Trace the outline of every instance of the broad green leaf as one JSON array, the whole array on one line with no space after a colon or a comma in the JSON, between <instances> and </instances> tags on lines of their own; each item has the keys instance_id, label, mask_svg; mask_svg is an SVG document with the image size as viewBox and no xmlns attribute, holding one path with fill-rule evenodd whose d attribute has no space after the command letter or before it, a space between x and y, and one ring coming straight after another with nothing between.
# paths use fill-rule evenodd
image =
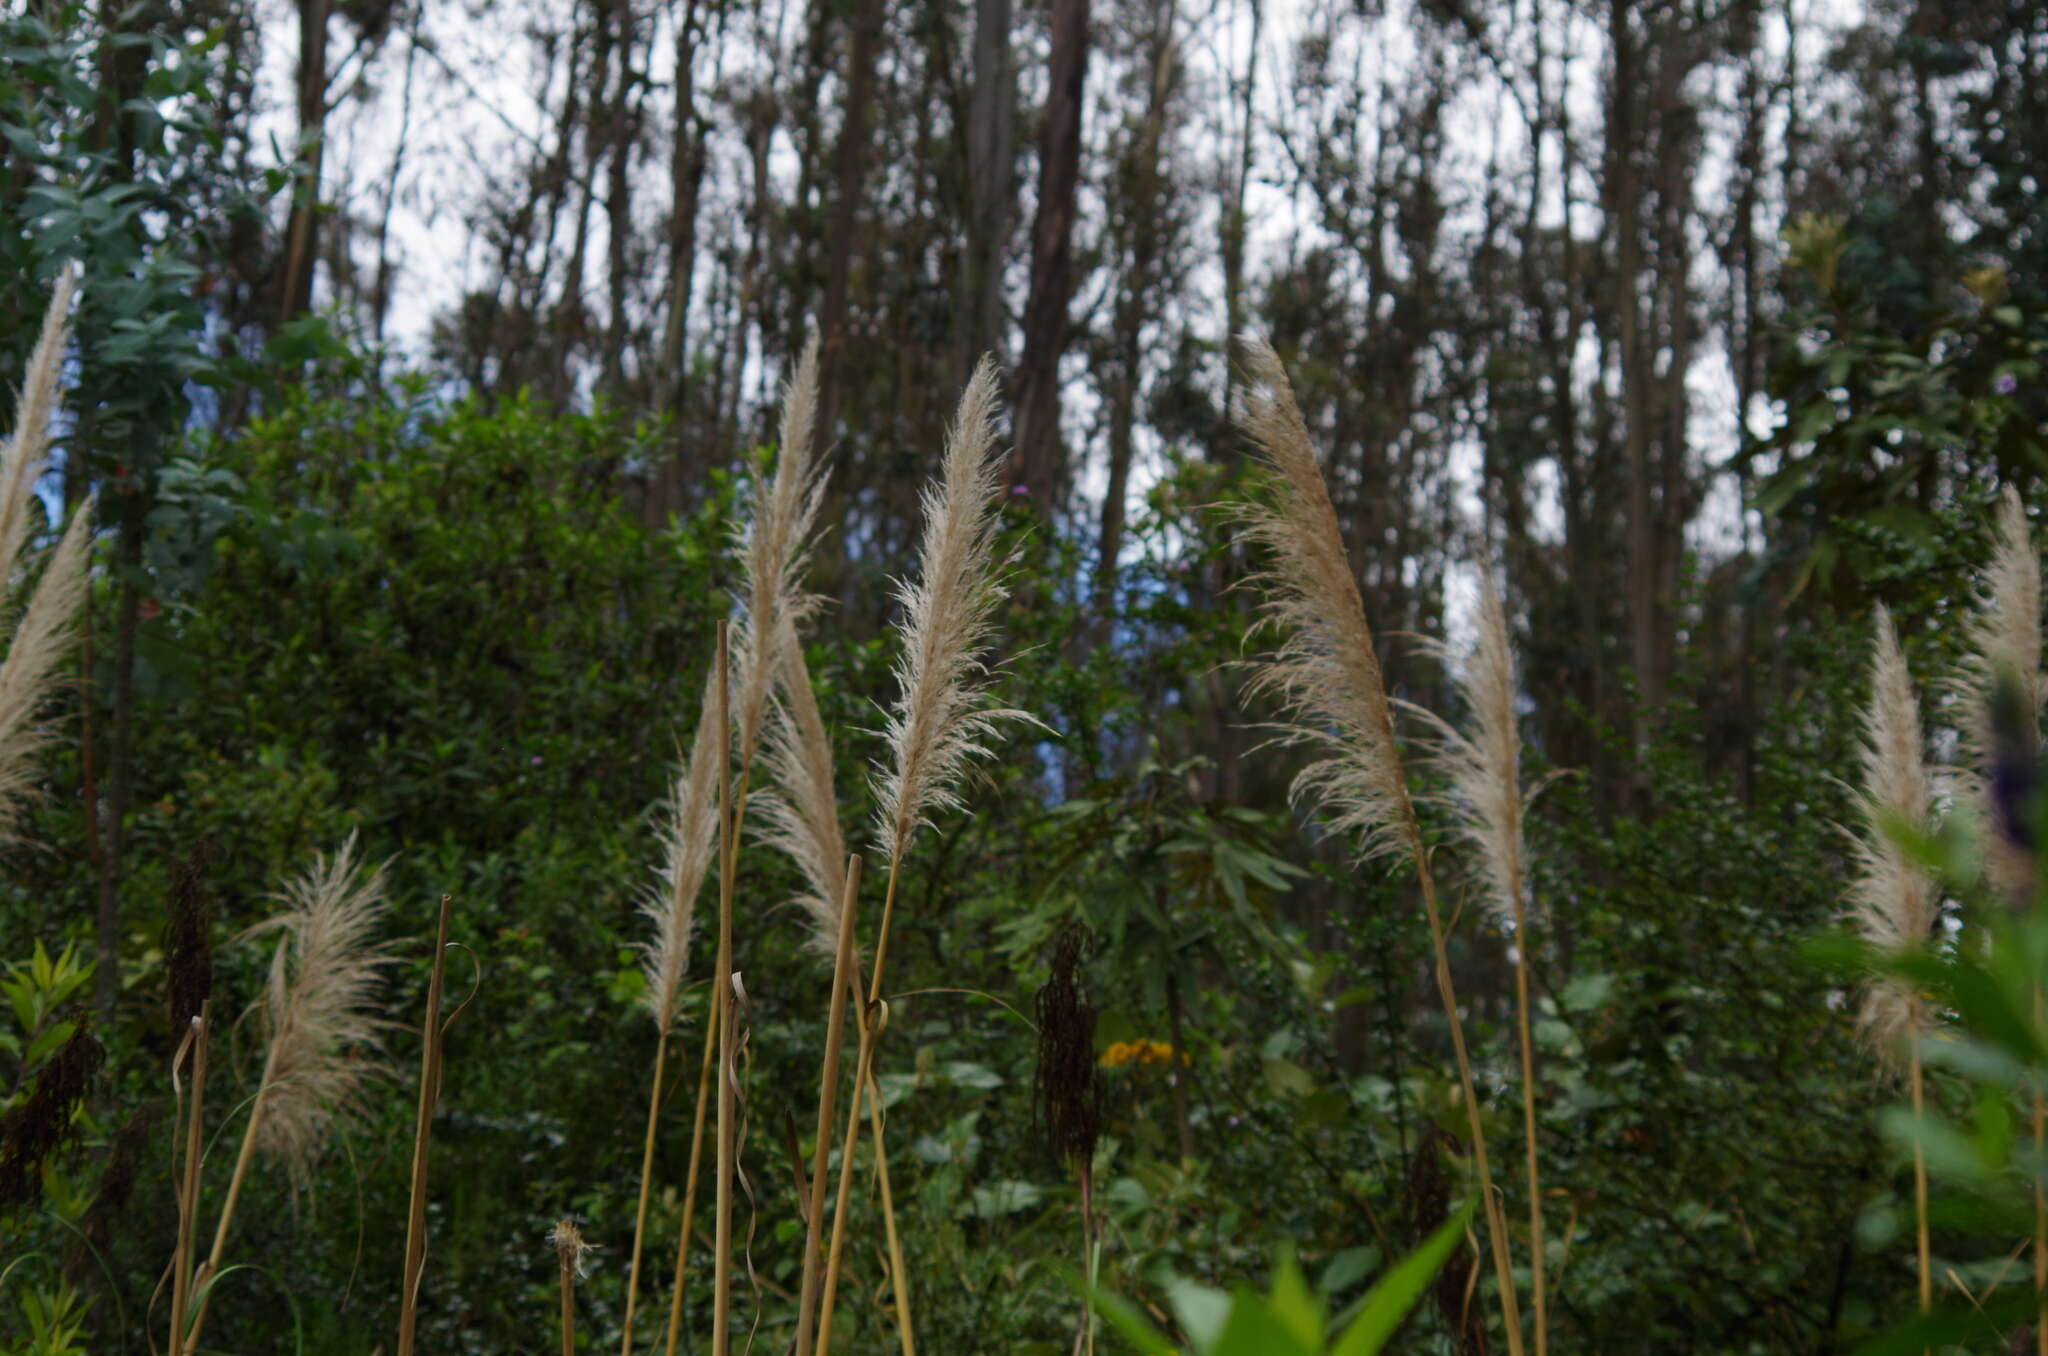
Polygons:
<instances>
[{"instance_id":1,"label":"broad green leaf","mask_svg":"<svg viewBox=\"0 0 2048 1356\"><path fill-rule=\"evenodd\" d=\"M1228 1293L1179 1278L1169 1278L1162 1284L1180 1326L1196 1349L1206 1351L1219 1339L1231 1308L1232 1300Z\"/></svg>"},{"instance_id":2,"label":"broad green leaf","mask_svg":"<svg viewBox=\"0 0 2048 1356\"><path fill-rule=\"evenodd\" d=\"M1205 1356L1320 1356L1319 1343L1312 1334L1310 1340L1304 1342L1289 1323L1285 1322L1258 1296L1247 1290L1235 1292L1221 1335L1215 1344L1206 1351Z\"/></svg>"},{"instance_id":3,"label":"broad green leaf","mask_svg":"<svg viewBox=\"0 0 2048 1356\"><path fill-rule=\"evenodd\" d=\"M1368 1292L1355 1319L1334 1348L1330 1356L1372 1356L1380 1350L1424 1290L1462 1240L1476 1203L1470 1200L1417 1250L1399 1263Z\"/></svg>"},{"instance_id":4,"label":"broad green leaf","mask_svg":"<svg viewBox=\"0 0 2048 1356\"><path fill-rule=\"evenodd\" d=\"M1310 1292L1290 1247L1283 1252L1276 1267L1268 1303L1271 1315L1311 1353L1321 1353L1326 1313L1320 1299Z\"/></svg>"}]
</instances>

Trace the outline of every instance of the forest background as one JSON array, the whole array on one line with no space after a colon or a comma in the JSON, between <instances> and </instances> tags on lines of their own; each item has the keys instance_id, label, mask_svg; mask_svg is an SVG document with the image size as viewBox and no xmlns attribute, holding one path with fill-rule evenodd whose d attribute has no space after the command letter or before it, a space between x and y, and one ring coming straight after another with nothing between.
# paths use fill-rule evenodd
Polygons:
<instances>
[{"instance_id":1,"label":"forest background","mask_svg":"<svg viewBox=\"0 0 2048 1356\"><path fill-rule=\"evenodd\" d=\"M1801 958L1840 910L1872 603L1893 609L1916 673L1947 672L1997 490L2047 504L2048 9L2019 0L1814 7L1787 0L931 0L561 0L531 7L319 0L14 0L0 21L0 373L17 389L57 273L81 273L50 509L97 502L97 569L62 728L0 881L0 962L72 952L78 1012L105 1053L64 1148L0 1217L0 1340L34 1351L35 1312L69 1290L93 1351L139 1350L176 1229L166 925L206 917L216 1010L237 1014L260 993L273 892L354 831L391 882L392 1017L416 1021L436 900L446 892L484 979L448 1046L420 1332L435 1350L544 1348L556 1283L547 1226L568 1214L598 1248L581 1291L587 1343L618 1339L645 1098L637 901L659 864L655 825L737 575L730 540L807 329L821 337L820 444L832 468L811 582L830 602L807 640L852 825L867 822L897 604L953 402L984 351L1005 374L1012 596L999 614L1000 699L1043 720L979 769L903 887L891 1035L890 1146L922 1337L933 1352L1064 1351L1076 1325L1077 1193L1033 1135L1031 1001L1060 921L1085 921L1107 1103L1096 1172L1109 1288L1158 1301L1164 1268L1220 1286L1263 1278L1283 1242L1338 1303L1423 1239L1462 1192L1463 1132L1412 879L1350 858L1287 799L1298 758L1267 748L1233 662L1262 647L1242 580L1261 563L1213 506L1253 496L1231 334L1269 335L1292 372L1396 695L1455 712L1453 673L1413 643L1467 627L1478 559L1498 563L1521 659L1525 759L1549 783L1529 819L1554 1340L1562 1352L1844 1350L1913 1310L1899 1147L1876 1128L1896 1093L1857 1044L1841 978ZM372 1352L393 1326L413 1096L409 1076L378 1084L311 1184L259 1163L209 1348ZM785 862L747 853L737 947L751 998L752 1316L790 1287L802 1223L789 1195L784 1113L805 1122L830 968L806 951ZM1512 946L1464 911L1452 950L1497 1156L1515 1162ZM1498 1349L1473 1253L1455 1258L1398 1350ZM2008 1244L1950 1218L1937 1238L1951 1300L2003 1276ZM20 1105L47 1050L24 1028L0 1052L0 1109ZM674 1228L688 1137L660 1139L656 1217ZM848 1303L849 1350L886 1349L885 1304ZM253 1077L248 1033L215 1052L227 1088ZM885 1289L873 1250L852 1258L854 1294ZM487 33L498 84L468 65ZM223 1146L237 1096L211 1102Z\"/></svg>"}]
</instances>

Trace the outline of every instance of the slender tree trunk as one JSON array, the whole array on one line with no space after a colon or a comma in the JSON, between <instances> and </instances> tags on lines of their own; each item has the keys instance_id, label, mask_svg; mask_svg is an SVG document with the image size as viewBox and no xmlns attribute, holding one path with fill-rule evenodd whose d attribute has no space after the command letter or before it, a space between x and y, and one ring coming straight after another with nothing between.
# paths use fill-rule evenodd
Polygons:
<instances>
[{"instance_id":1,"label":"slender tree trunk","mask_svg":"<svg viewBox=\"0 0 2048 1356\"><path fill-rule=\"evenodd\" d=\"M1642 274L1641 199L1636 161L1638 141L1637 113L1643 62L1636 48L1627 0L1613 0L1609 21L1613 71L1608 108L1606 193L1608 222L1617 253L1611 294L1622 389L1622 425L1627 496L1626 518L1627 602L1631 659L1637 686L1632 715L1633 742L1638 751L1648 746L1653 711L1661 702L1657 639L1659 625L1656 511L1651 460L1650 353L1641 338L1641 306L1637 293Z\"/></svg>"},{"instance_id":2,"label":"slender tree trunk","mask_svg":"<svg viewBox=\"0 0 2048 1356\"><path fill-rule=\"evenodd\" d=\"M1041 511L1051 516L1065 487L1067 467L1059 427L1059 369L1069 336L1068 306L1073 288L1072 239L1079 179L1089 20L1089 0L1052 0L1050 86L1041 126L1039 190L1033 229L1030 290L1023 319L1022 352L1016 379L1013 482L1024 489Z\"/></svg>"},{"instance_id":3,"label":"slender tree trunk","mask_svg":"<svg viewBox=\"0 0 2048 1356\"><path fill-rule=\"evenodd\" d=\"M297 77L298 156L302 178L295 191L286 227L284 267L280 282L280 321L288 322L310 309L314 264L318 246L318 207L324 155L328 73L326 53L330 0L298 0L299 58Z\"/></svg>"},{"instance_id":4,"label":"slender tree trunk","mask_svg":"<svg viewBox=\"0 0 2048 1356\"><path fill-rule=\"evenodd\" d=\"M103 1030L110 1029L119 992L119 949L121 930L121 903L128 810L133 790L132 739L136 642L140 618L140 592L132 582L123 582L118 590L111 685L106 810L100 865L96 936L95 1009ZM125 568L138 571L141 564L142 526L132 513L121 522L117 549Z\"/></svg>"},{"instance_id":5,"label":"slender tree trunk","mask_svg":"<svg viewBox=\"0 0 2048 1356\"><path fill-rule=\"evenodd\" d=\"M849 309L849 295L856 218L865 175L868 129L884 11L881 0L858 0L852 23L843 111L836 153L836 169L832 217L825 244L827 252L826 283L820 320L821 342L816 437L820 453L831 444L834 436Z\"/></svg>"},{"instance_id":6,"label":"slender tree trunk","mask_svg":"<svg viewBox=\"0 0 2048 1356\"><path fill-rule=\"evenodd\" d=\"M1015 72L1012 45L1012 0L975 0L976 25L973 46L973 87L965 141L970 198L968 231L962 252L962 308L959 379L964 385L981 356L1000 342L1002 272L1010 230L1014 179Z\"/></svg>"},{"instance_id":7,"label":"slender tree trunk","mask_svg":"<svg viewBox=\"0 0 2048 1356\"><path fill-rule=\"evenodd\" d=\"M1183 1169L1190 1167L1194 1161L1195 1149L1191 1125L1187 1087L1191 1064L1185 1045L1183 998L1177 970L1169 970L1166 979L1166 990L1172 1053L1169 1064L1177 1144Z\"/></svg>"},{"instance_id":8,"label":"slender tree trunk","mask_svg":"<svg viewBox=\"0 0 2048 1356\"><path fill-rule=\"evenodd\" d=\"M383 340L391 295L391 273L388 249L390 220L407 150L413 110L414 68L419 49L418 30L421 14L417 7L413 13L413 27L409 32L401 86L401 117L383 196L376 235L377 264L371 301L373 333L380 344Z\"/></svg>"},{"instance_id":9,"label":"slender tree trunk","mask_svg":"<svg viewBox=\"0 0 2048 1356\"><path fill-rule=\"evenodd\" d=\"M589 339L588 309L584 301L585 273L589 249L590 219L596 193L590 178L576 176L574 156L570 151L572 128L564 123L564 171L569 180L563 191L577 194L575 222L566 273L550 327L553 356L543 376L553 403L565 403L573 389L570 359ZM602 124L615 44L613 31L601 9L595 12L590 78L595 83L580 127L590 174L603 148Z\"/></svg>"},{"instance_id":10,"label":"slender tree trunk","mask_svg":"<svg viewBox=\"0 0 2048 1356\"><path fill-rule=\"evenodd\" d=\"M1243 304L1246 228L1246 200L1254 159L1253 123L1259 48L1262 34L1263 0L1249 0L1250 38L1244 73L1238 84L1238 139L1235 171L1231 181L1228 200L1223 204L1220 238L1220 254L1224 277L1225 329L1223 351L1226 355L1222 425L1218 430L1212 454L1229 462L1240 456L1240 444L1235 432L1233 411L1236 395L1237 368L1229 355L1244 324Z\"/></svg>"},{"instance_id":11,"label":"slender tree trunk","mask_svg":"<svg viewBox=\"0 0 2048 1356\"><path fill-rule=\"evenodd\" d=\"M1109 477L1102 505L1098 545L1097 608L1106 618L1113 610L1117 559L1121 550L1141 372L1143 330L1151 316L1159 250L1159 175L1162 139L1175 58L1173 29L1176 16L1175 0L1155 0L1151 6L1150 73L1146 114L1131 157L1126 201L1131 238L1129 263L1118 303L1113 340L1119 351L1111 400Z\"/></svg>"},{"instance_id":12,"label":"slender tree trunk","mask_svg":"<svg viewBox=\"0 0 2048 1356\"><path fill-rule=\"evenodd\" d=\"M609 315L604 354L604 384L615 396L623 394L625 380L624 363L628 334L629 250L633 231L631 204L632 155L637 136L640 83L634 72L634 57L637 41L631 0L608 0L619 67L608 114L610 138L606 198Z\"/></svg>"},{"instance_id":13,"label":"slender tree trunk","mask_svg":"<svg viewBox=\"0 0 2048 1356\"><path fill-rule=\"evenodd\" d=\"M686 343L688 314L694 289L698 209L706 161L704 136L695 102L694 61L699 32L699 0L687 0L678 26L675 47L676 79L674 140L671 157L672 207L668 238L668 281L663 341L654 382L657 408L670 414L675 422L675 443L650 494L650 525L658 526L682 508L688 478L686 413L689 384Z\"/></svg>"}]
</instances>

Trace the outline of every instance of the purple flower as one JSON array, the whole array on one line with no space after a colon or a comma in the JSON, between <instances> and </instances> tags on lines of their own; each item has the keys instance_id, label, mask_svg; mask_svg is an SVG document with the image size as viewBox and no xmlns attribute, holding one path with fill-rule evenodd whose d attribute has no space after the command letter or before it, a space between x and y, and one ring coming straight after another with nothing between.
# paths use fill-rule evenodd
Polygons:
<instances>
[{"instance_id":1,"label":"purple flower","mask_svg":"<svg viewBox=\"0 0 2048 1356\"><path fill-rule=\"evenodd\" d=\"M2003 395L2011 395L2017 388L2018 384L2017 377L2011 373L2003 373L1994 380L1993 389L1996 394Z\"/></svg>"},{"instance_id":2,"label":"purple flower","mask_svg":"<svg viewBox=\"0 0 2048 1356\"><path fill-rule=\"evenodd\" d=\"M534 755L530 760L530 764L537 766L542 764L544 760L541 755Z\"/></svg>"},{"instance_id":3,"label":"purple flower","mask_svg":"<svg viewBox=\"0 0 2048 1356\"><path fill-rule=\"evenodd\" d=\"M1013 496L1030 496L1030 491L1028 487L1020 483L1012 486L1009 493Z\"/></svg>"}]
</instances>

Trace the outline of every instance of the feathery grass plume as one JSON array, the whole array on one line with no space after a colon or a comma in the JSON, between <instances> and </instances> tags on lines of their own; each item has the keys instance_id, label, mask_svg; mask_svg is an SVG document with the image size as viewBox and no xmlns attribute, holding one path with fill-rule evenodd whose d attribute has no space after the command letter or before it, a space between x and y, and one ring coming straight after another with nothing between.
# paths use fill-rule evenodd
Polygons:
<instances>
[{"instance_id":1,"label":"feathery grass plume","mask_svg":"<svg viewBox=\"0 0 2048 1356\"><path fill-rule=\"evenodd\" d=\"M940 477L920 497L925 520L918 580L897 585L904 648L895 668L900 696L884 730L890 756L877 775L875 833L890 866L866 1002L860 1017L860 1044L841 1157L840 1182L820 1301L818 1356L829 1352L852 1169L875 1049L884 1020L869 1020L866 1011L886 1012L880 1002L901 864L914 833L936 811L962 805L956 786L968 762L991 752L985 743L1007 719L1032 720L1028 713L988 705L983 661L996 607L1007 593L999 577L996 542L1004 469L995 434L997 398L995 362L984 357L967 385L949 433ZM901 1347L906 1356L915 1354L908 1282L895 1223L878 1106L867 1105L876 1128L875 1169L881 1194Z\"/></svg>"},{"instance_id":2,"label":"feathery grass plume","mask_svg":"<svg viewBox=\"0 0 2048 1356\"><path fill-rule=\"evenodd\" d=\"M809 918L808 949L826 957L836 954L839 918L844 898L847 852L844 844L835 785L832 746L818 708L806 661L792 621L784 619L777 648L780 657L777 697L772 706L767 733L766 754L773 789L758 797L765 824L757 833L762 841L790 856L803 874L806 889L797 901Z\"/></svg>"},{"instance_id":3,"label":"feathery grass plume","mask_svg":"<svg viewBox=\"0 0 2048 1356\"><path fill-rule=\"evenodd\" d=\"M793 627L814 609L817 600L802 589L801 576L808 561L810 533L825 489L825 479L811 458L818 385L819 338L814 330L783 393L783 418L773 477L768 477L765 454L756 464L756 481L768 486L757 502L740 544L744 610L734 633L733 660L737 699L735 708L741 760L750 760L767 714L776 672L780 666L780 632L786 620Z\"/></svg>"},{"instance_id":4,"label":"feathery grass plume","mask_svg":"<svg viewBox=\"0 0 2048 1356\"><path fill-rule=\"evenodd\" d=\"M663 863L656 883L646 891L640 912L653 923L654 937L642 945L646 990L644 1001L664 1037L673 1025L694 927L695 904L712 859L717 828L718 740L712 727L714 698L707 685L688 759L675 782L661 832Z\"/></svg>"},{"instance_id":5,"label":"feathery grass plume","mask_svg":"<svg viewBox=\"0 0 2048 1356\"><path fill-rule=\"evenodd\" d=\"M2008 671L2020 680L2028 722L2037 722L2043 684L2040 659L2042 642L2040 565L2034 554L2026 511L2016 489L2008 485L2000 497L1992 558L1977 579L1977 605L1966 624L1966 657L1957 687L1966 705L1960 761L1973 770L1982 766L1993 748L1990 711L1999 672Z\"/></svg>"},{"instance_id":6,"label":"feathery grass plume","mask_svg":"<svg viewBox=\"0 0 2048 1356\"><path fill-rule=\"evenodd\" d=\"M1242 421L1272 470L1276 504L1243 511L1252 540L1271 553L1274 565L1249 581L1266 592L1261 613L1286 636L1279 650L1256 668L1250 690L1270 695L1299 719L1279 727L1280 743L1311 745L1327 754L1296 774L1292 795L1322 805L1338 832L1357 834L1360 862L1418 847L1419 835L1395 740L1392 716L1371 632L1320 467L1279 357L1262 339L1246 339L1246 362L1251 378Z\"/></svg>"},{"instance_id":7,"label":"feathery grass plume","mask_svg":"<svg viewBox=\"0 0 2048 1356\"><path fill-rule=\"evenodd\" d=\"M744 819L749 768L770 709L780 660L781 635L813 610L818 602L799 583L808 557L808 538L822 498L825 483L811 456L817 402L819 338L814 330L783 392L783 420L773 476L769 477L765 455L755 463L756 486L766 483L740 539L742 614L736 630L721 629L718 681L720 719L736 725L738 782L719 776L719 794L735 797L731 813ZM704 1083L701 1078L691 1153L691 1173L680 1230L668 1341L673 1351L679 1326L681 1290L695 1205L696 1173L702 1142ZM654 1128L654 1105L650 1105L640 1209L629 1276L620 1356L630 1356ZM737 848L725 825L726 808L713 807L721 838L720 926L722 955L726 948ZM714 1037L720 1041L726 1007L722 976L714 978L713 1018L706 1032L706 1070ZM729 1295L723 1253L715 1259L720 1280L716 1290L721 1311ZM665 1038L657 1050L654 1084L659 1095ZM722 742L716 759L722 769L728 761L728 750ZM736 705L725 691L729 681L736 685ZM721 1223L730 1211L721 1203Z\"/></svg>"},{"instance_id":8,"label":"feathery grass plume","mask_svg":"<svg viewBox=\"0 0 2048 1356\"><path fill-rule=\"evenodd\" d=\"M1965 623L1965 659L1946 687L1959 708L1957 763L1950 776L1957 800L1975 809L1992 829L1986 841L1986 872L1992 884L2010 901L2030 895L2035 871L2030 855L2000 832L2002 807L1996 803L1994 758L2001 744L1995 725L1996 712L2017 727L2008 731L2011 746L2032 749L2039 738L2038 715L2044 687L2040 658L2042 640L2040 567L2034 555L2026 513L2018 492L2009 485L2000 497L1992 557L1975 582L1976 605ZM2016 688L2020 699L2014 703L2010 689L2001 696L2001 679Z\"/></svg>"},{"instance_id":9,"label":"feathery grass plume","mask_svg":"<svg viewBox=\"0 0 2048 1356\"><path fill-rule=\"evenodd\" d=\"M1242 419L1272 474L1273 506L1250 506L1242 515L1252 539L1272 553L1274 565L1253 579L1266 592L1261 613L1285 635L1279 650L1259 663L1249 688L1275 698L1289 719L1279 727L1279 743L1310 745L1326 754L1297 774L1291 794L1320 808L1338 831L1355 835L1358 862L1405 851L1413 861L1430 931L1437 983L1454 1051L1510 1353L1522 1352L1518 1302L1502 1210L1495 1193L1431 869L1407 785L1372 635L1317 456L1280 359L1262 338L1244 340L1249 377Z\"/></svg>"},{"instance_id":10,"label":"feathery grass plume","mask_svg":"<svg viewBox=\"0 0 2048 1356\"><path fill-rule=\"evenodd\" d=\"M383 914L385 884L382 865L365 872L356 860L357 837L353 833L333 859L317 853L309 870L277 896L286 911L242 934L246 937L283 932L274 950L265 992L255 1008L266 1049L264 1065L206 1264L187 1344L196 1350L210 1302L213 1280L220 1275L236 1207L255 1153L260 1150L283 1160L296 1190L310 1186L313 1163L334 1120L355 1113L362 1084L381 1071L381 1036L393 1024L374 1015L385 965L393 958L372 939Z\"/></svg>"},{"instance_id":11,"label":"feathery grass plume","mask_svg":"<svg viewBox=\"0 0 2048 1356\"><path fill-rule=\"evenodd\" d=\"M35 783L34 758L58 737L54 726L37 718L57 684L59 666L69 651L87 592L92 523L89 507L81 501L71 522L46 564L0 665L0 841L13 841L16 824Z\"/></svg>"},{"instance_id":12,"label":"feathery grass plume","mask_svg":"<svg viewBox=\"0 0 2048 1356\"><path fill-rule=\"evenodd\" d=\"M808 538L822 498L825 480L811 458L817 401L819 337L813 332L784 391L782 428L773 479L768 478L765 463L757 463L757 483L769 482L741 542L744 608L736 631L721 634L721 690L730 678L737 686L737 704L727 703L725 719L737 726L738 782L720 781L736 800L732 813L743 821L748 805L748 776L765 720L771 719L777 676L784 667L783 642L816 607L818 599L802 590L800 578L808 558ZM722 981L714 979L713 1021L707 1027L693 1127L689 1175L679 1236L666 1348L672 1354L678 1341L683 1278L690 1242L714 1042L720 1042L726 1004ZM736 836L730 849L721 848L721 928L726 926L738 849ZM631 1356L631 1317L636 1303L638 1236L634 1271L629 1274L627 1313L621 1356ZM722 1277L725 1258L714 1259Z\"/></svg>"},{"instance_id":13,"label":"feathery grass plume","mask_svg":"<svg viewBox=\"0 0 2048 1356\"><path fill-rule=\"evenodd\" d=\"M268 1052L252 1118L257 1149L283 1159L298 1185L310 1183L313 1163L334 1120L354 1113L364 1083L382 1068L374 1058L391 1023L377 1016L384 967L393 958L374 938L384 911L385 878L382 865L365 869L357 859L358 837L352 833L336 855L317 854L311 867L278 896L286 911L246 932L245 937L280 932L258 1016Z\"/></svg>"},{"instance_id":14,"label":"feathery grass plume","mask_svg":"<svg viewBox=\"0 0 2048 1356\"><path fill-rule=\"evenodd\" d=\"M11 575L29 535L29 507L35 480L40 471L48 449L48 427L56 406L56 394L68 332L68 318L75 287L75 271L67 266L59 276L27 370L17 405L14 431L0 452L0 576Z\"/></svg>"},{"instance_id":15,"label":"feathery grass plume","mask_svg":"<svg viewBox=\"0 0 2048 1356\"><path fill-rule=\"evenodd\" d=\"M1499 929L1514 938L1516 1004L1530 1235L1533 1336L1537 1356L1548 1352L1547 1301L1529 976L1533 948L1524 862L1523 818L1528 800L1520 781L1520 739L1515 713L1516 675L1504 601L1489 561L1481 557L1476 643L1461 665L1458 686L1471 712L1472 730L1467 735L1419 706L1402 702L1437 733L1433 761L1449 782L1449 794L1442 798L1456 817L1461 835L1473 847L1483 904ZM1452 656L1442 642L1426 641L1423 648L1449 665Z\"/></svg>"},{"instance_id":16,"label":"feathery grass plume","mask_svg":"<svg viewBox=\"0 0 2048 1356\"><path fill-rule=\"evenodd\" d=\"M0 665L0 842L14 840L13 828L34 785L33 759L56 738L54 730L36 719L54 689L59 665L67 653L86 592L92 525L90 509L81 502L16 622L12 608L0 610L0 636L12 632L6 658ZM71 269L60 275L18 401L14 431L0 451L0 595L11 594L28 538L33 485L46 459L74 283Z\"/></svg>"},{"instance_id":17,"label":"feathery grass plume","mask_svg":"<svg viewBox=\"0 0 2048 1356\"><path fill-rule=\"evenodd\" d=\"M1912 862L1890 832L1890 824L1924 826L1932 810L1932 788L1924 760L1924 744L1916 696L1890 614L1881 605L1876 608L1870 699L1863 716L1860 758L1863 781L1856 800L1865 831L1850 834L1857 871L1850 889L1850 917L1865 940L1880 951L1895 953L1926 945L1937 924L1939 897L1927 872ZM1927 1015L1916 988L1892 976L1871 981L1858 1010L1858 1025L1887 1070L1907 1077L1915 1121L1924 1113L1924 1089L1918 1042ZM1932 1277L1925 1154L1916 1142L1913 1158L1919 1300L1922 1313L1932 1310Z\"/></svg>"},{"instance_id":18,"label":"feathery grass plume","mask_svg":"<svg viewBox=\"0 0 2048 1356\"><path fill-rule=\"evenodd\" d=\"M1457 685L1473 717L1469 735L1416 704L1400 703L1432 729L1436 744L1431 761L1444 774L1449 790L1440 801L1454 813L1461 834L1474 850L1484 906L1497 927L1514 934L1518 948L1524 944L1526 901L1524 897L1523 820L1527 799L1519 779L1520 740L1515 712L1515 668L1504 603L1488 562L1481 560L1477 635L1472 650L1462 658ZM1425 639L1420 648L1449 665L1453 661L1448 645Z\"/></svg>"},{"instance_id":19,"label":"feathery grass plume","mask_svg":"<svg viewBox=\"0 0 2048 1356\"><path fill-rule=\"evenodd\" d=\"M997 387L994 360L984 358L966 388L949 435L941 477L923 492L921 505L925 518L919 578L898 583L896 597L903 609L903 653L895 668L901 694L884 732L891 753L876 789L878 844L897 862L912 835L937 810L960 807L957 784L967 762L990 753L984 742L1007 719L1032 720L1026 712L986 706L982 657L993 626L994 609L1008 593L998 578L996 543L1004 465L996 439Z\"/></svg>"},{"instance_id":20,"label":"feathery grass plume","mask_svg":"<svg viewBox=\"0 0 2048 1356\"><path fill-rule=\"evenodd\" d=\"M1860 761L1863 781L1857 799L1864 832L1850 834L1856 870L1850 893L1850 916L1863 939L1879 950L1893 953L1923 946L1930 940L1937 920L1938 896L1927 874L1886 831L1887 823L1925 826L1931 813L1932 788L1924 760L1921 720L1908 669L1890 615L1881 605L1876 610L1876 636L1871 665L1871 696L1863 716ZM1887 978L1870 984L1859 1010L1858 1025L1886 1066L1902 1072L1909 1039L1917 1033L1922 1017L1918 995L1909 983Z\"/></svg>"}]
</instances>

